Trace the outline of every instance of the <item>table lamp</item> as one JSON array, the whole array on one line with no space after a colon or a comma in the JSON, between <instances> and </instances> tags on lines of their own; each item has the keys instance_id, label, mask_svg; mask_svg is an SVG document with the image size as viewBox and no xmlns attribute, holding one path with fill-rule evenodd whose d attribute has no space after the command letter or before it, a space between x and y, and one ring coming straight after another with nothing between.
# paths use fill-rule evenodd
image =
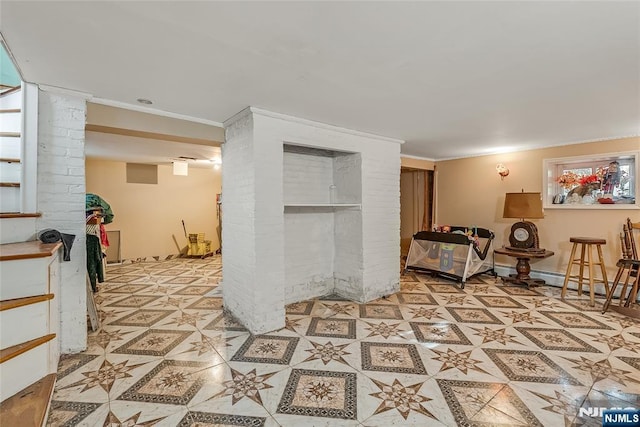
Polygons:
<instances>
[{"instance_id":1,"label":"table lamp","mask_svg":"<svg viewBox=\"0 0 640 427\"><path fill-rule=\"evenodd\" d=\"M522 192L518 193L506 193L503 214L503 218L519 218L520 220L512 225L509 240L510 245L506 249L517 251L536 253L546 251L539 247L539 242L538 231L536 225L529 221L525 221L525 218L544 218L541 194L538 192Z\"/></svg>"}]
</instances>

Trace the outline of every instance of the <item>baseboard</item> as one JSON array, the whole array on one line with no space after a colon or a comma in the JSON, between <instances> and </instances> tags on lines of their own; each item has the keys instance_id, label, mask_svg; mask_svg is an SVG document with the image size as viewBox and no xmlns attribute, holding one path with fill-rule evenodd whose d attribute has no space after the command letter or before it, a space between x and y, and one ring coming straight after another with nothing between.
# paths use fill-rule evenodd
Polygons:
<instances>
[{"instance_id":1,"label":"baseboard","mask_svg":"<svg viewBox=\"0 0 640 427\"><path fill-rule=\"evenodd\" d=\"M530 277L539 278L545 280L547 285L562 288L564 283L565 274L553 273L544 271L534 270L532 269L530 273ZM501 276L507 276L511 274L516 274L515 268L496 265L495 268L496 273ZM596 283L595 288L595 294L605 297L606 295L605 288L603 283ZM569 282L567 289L577 291L577 283L573 282ZM614 297L618 299L622 290L622 286L619 285L616 290ZM588 284L585 288L583 285L583 291L589 292ZM611 279L609 279L609 284L611 287ZM640 301L640 293L638 299Z\"/></svg>"}]
</instances>

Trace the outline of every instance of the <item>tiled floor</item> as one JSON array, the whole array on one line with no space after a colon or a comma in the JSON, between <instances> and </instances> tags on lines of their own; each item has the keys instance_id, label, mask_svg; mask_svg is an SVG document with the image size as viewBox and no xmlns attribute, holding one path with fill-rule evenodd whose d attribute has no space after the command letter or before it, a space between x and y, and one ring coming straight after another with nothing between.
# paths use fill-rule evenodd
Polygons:
<instances>
[{"instance_id":1,"label":"tiled floor","mask_svg":"<svg viewBox=\"0 0 640 427\"><path fill-rule=\"evenodd\" d=\"M88 351L62 358L49 423L54 426L359 426L436 426L475 425L543 426L600 425L600 420L579 414L579 407L638 407L640 403L640 324L615 313L602 314L570 291L571 300L559 301L559 289L506 287L489 276L471 280L463 291L458 285L426 275L410 274L402 278L401 293L364 305L329 297L288 306L286 328L266 335L252 337L243 327L222 313L220 258L132 264L108 269L108 282L101 285L97 299L103 323L100 330L90 334Z\"/></svg>"}]
</instances>

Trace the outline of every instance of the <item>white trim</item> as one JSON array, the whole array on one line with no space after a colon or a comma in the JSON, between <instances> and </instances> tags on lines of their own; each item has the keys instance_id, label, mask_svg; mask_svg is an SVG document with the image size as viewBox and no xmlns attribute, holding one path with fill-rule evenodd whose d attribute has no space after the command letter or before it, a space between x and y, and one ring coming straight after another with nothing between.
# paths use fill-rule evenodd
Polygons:
<instances>
[{"instance_id":1,"label":"white trim","mask_svg":"<svg viewBox=\"0 0 640 427\"><path fill-rule=\"evenodd\" d=\"M180 114L149 107L121 102L102 98L94 98L89 99L89 102L119 108L145 113L171 118L209 125L222 128L224 127L223 123L218 122L206 119L199 118Z\"/></svg>"},{"instance_id":2,"label":"white trim","mask_svg":"<svg viewBox=\"0 0 640 427\"><path fill-rule=\"evenodd\" d=\"M20 206L21 212L37 212L37 175L38 153L38 125L39 103L39 95L37 85L23 82L22 87L22 108L21 117L22 123L21 146L21 184L20 193L21 199Z\"/></svg>"},{"instance_id":3,"label":"white trim","mask_svg":"<svg viewBox=\"0 0 640 427\"><path fill-rule=\"evenodd\" d=\"M403 158L407 158L419 160L435 162L436 160L432 158L422 157L413 155L403 154L401 152L400 157Z\"/></svg>"},{"instance_id":4,"label":"white trim","mask_svg":"<svg viewBox=\"0 0 640 427\"><path fill-rule=\"evenodd\" d=\"M224 122L225 124L234 122L250 112L254 114L278 119L301 124L331 131L343 133L356 136L400 144L404 144L404 140L383 136L373 134L336 126L324 123L273 112L254 107L248 107Z\"/></svg>"},{"instance_id":5,"label":"white trim","mask_svg":"<svg viewBox=\"0 0 640 427\"><path fill-rule=\"evenodd\" d=\"M92 95L88 93L69 89L53 86L42 84L38 84L39 89L46 92L68 96L76 97L81 99L88 100L92 98Z\"/></svg>"}]
</instances>

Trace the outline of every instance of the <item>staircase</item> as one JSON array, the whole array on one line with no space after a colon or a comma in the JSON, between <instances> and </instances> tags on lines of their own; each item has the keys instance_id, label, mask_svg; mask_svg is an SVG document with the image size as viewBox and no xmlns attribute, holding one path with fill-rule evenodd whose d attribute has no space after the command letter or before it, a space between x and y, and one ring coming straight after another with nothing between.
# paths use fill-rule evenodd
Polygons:
<instances>
[{"instance_id":1,"label":"staircase","mask_svg":"<svg viewBox=\"0 0 640 427\"><path fill-rule=\"evenodd\" d=\"M41 427L46 423L48 410L55 383L60 350L59 333L60 243L43 244L35 239L38 213L23 213L25 185L28 180L25 167L38 160L24 155L24 99L23 86L11 87L1 86L0 91L0 335L0 426ZM37 121L37 101L34 112Z\"/></svg>"},{"instance_id":2,"label":"staircase","mask_svg":"<svg viewBox=\"0 0 640 427\"><path fill-rule=\"evenodd\" d=\"M21 86L11 87L3 86L0 92L0 212L20 212L21 208L22 156L22 134L23 124L22 113L23 95Z\"/></svg>"},{"instance_id":3,"label":"staircase","mask_svg":"<svg viewBox=\"0 0 640 427\"><path fill-rule=\"evenodd\" d=\"M60 243L46 244L34 240L24 241L25 237L34 237L37 214L0 214L0 224L2 231L0 249L0 425L15 426L43 426L46 420L49 405L54 388L59 357L59 313ZM6 242L14 239L21 239L15 242Z\"/></svg>"}]
</instances>

